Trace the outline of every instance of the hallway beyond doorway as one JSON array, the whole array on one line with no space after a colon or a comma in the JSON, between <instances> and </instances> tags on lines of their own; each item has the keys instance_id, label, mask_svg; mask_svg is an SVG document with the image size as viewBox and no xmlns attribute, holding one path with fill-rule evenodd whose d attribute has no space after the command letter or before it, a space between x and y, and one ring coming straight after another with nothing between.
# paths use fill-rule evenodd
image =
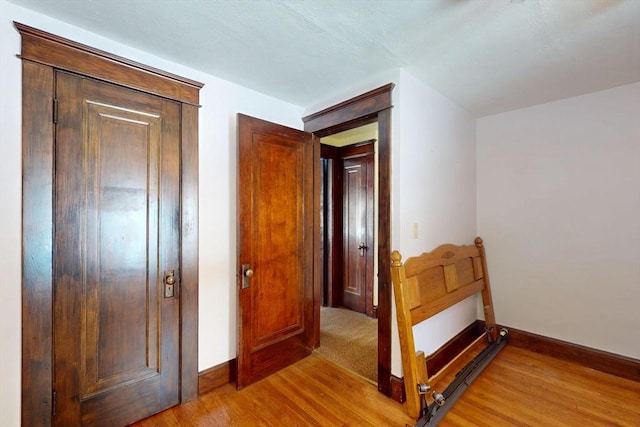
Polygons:
<instances>
[{"instance_id":1,"label":"hallway beyond doorway","mask_svg":"<svg viewBox=\"0 0 640 427\"><path fill-rule=\"evenodd\" d=\"M377 380L377 319L371 318L363 314L342 308L321 307L320 346L316 351L331 360L376 384Z\"/></svg>"}]
</instances>

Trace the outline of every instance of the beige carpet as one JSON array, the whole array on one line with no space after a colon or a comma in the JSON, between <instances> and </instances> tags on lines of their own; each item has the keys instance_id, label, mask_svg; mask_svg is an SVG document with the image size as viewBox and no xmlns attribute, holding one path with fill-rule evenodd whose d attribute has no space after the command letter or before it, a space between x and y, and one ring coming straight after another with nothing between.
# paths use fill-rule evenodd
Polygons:
<instances>
[{"instance_id":1,"label":"beige carpet","mask_svg":"<svg viewBox=\"0 0 640 427\"><path fill-rule=\"evenodd\" d=\"M320 325L320 346L317 351L329 359L366 378L377 383L377 319L373 319L363 314L342 308L321 307Z\"/></svg>"}]
</instances>

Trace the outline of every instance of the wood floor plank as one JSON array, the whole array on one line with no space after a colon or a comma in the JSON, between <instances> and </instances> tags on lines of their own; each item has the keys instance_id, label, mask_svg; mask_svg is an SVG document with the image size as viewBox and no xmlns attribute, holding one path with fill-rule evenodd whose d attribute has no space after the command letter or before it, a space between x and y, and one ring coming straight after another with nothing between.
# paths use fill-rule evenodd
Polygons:
<instances>
[{"instance_id":1,"label":"wood floor plank","mask_svg":"<svg viewBox=\"0 0 640 427\"><path fill-rule=\"evenodd\" d=\"M450 410L439 425L444 427L495 426L611 426L640 427L640 383L589 369L572 363L507 345ZM216 426L373 426L380 427L413 425L415 421L406 416L406 407L381 395L372 384L317 354L312 355L240 391L231 383L199 397L196 401L175 407L135 424L139 427L161 426L165 427Z\"/></svg>"},{"instance_id":2,"label":"wood floor plank","mask_svg":"<svg viewBox=\"0 0 640 427\"><path fill-rule=\"evenodd\" d=\"M407 422L412 422L408 418L402 406L379 394L376 389L363 379L352 374L329 361L324 361L325 369L320 370L314 369L309 375L314 382L316 391L322 399L328 399L325 410L331 412L336 411L345 419L350 419L352 423L344 425L375 426L394 425L398 417L407 418ZM386 410L370 410L379 405Z\"/></svg>"},{"instance_id":3,"label":"wood floor plank","mask_svg":"<svg viewBox=\"0 0 640 427\"><path fill-rule=\"evenodd\" d=\"M327 412L322 410L316 406L319 398L318 394L315 391L315 382L309 384L314 380L309 380L308 376L292 370L291 375L282 375L283 382L291 392L289 394L300 410L306 410L315 420L324 419L331 425L340 425L343 419L337 410ZM336 408L335 401L327 401L325 405ZM327 396L321 396L324 398Z\"/></svg>"},{"instance_id":4,"label":"wood floor plank","mask_svg":"<svg viewBox=\"0 0 640 427\"><path fill-rule=\"evenodd\" d=\"M175 407L135 424L139 427L160 426L282 426L402 426L414 422L407 415L403 406L380 394L371 383L334 364L320 355L314 354L238 392L231 383L199 397L197 401Z\"/></svg>"},{"instance_id":5,"label":"wood floor plank","mask_svg":"<svg viewBox=\"0 0 640 427\"><path fill-rule=\"evenodd\" d=\"M572 426L594 425L640 426L640 383L628 380L522 349L507 346L472 385L459 401L451 409L440 425L445 426L459 426L461 419L474 419L474 413L501 418L500 422L493 420L491 425Z\"/></svg>"}]
</instances>

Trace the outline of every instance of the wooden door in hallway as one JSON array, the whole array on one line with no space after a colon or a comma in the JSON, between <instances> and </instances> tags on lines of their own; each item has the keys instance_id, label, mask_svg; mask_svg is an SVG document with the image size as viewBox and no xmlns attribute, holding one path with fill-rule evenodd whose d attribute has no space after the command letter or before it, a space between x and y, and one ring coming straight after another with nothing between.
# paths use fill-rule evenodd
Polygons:
<instances>
[{"instance_id":1,"label":"wooden door in hallway","mask_svg":"<svg viewBox=\"0 0 640 427\"><path fill-rule=\"evenodd\" d=\"M342 160L343 202L343 276L342 301L343 307L373 316L373 230L374 226L373 217L374 194L373 181L374 170L373 163L373 151L365 154L345 155ZM373 144L369 145L373 150Z\"/></svg>"},{"instance_id":2,"label":"wooden door in hallway","mask_svg":"<svg viewBox=\"0 0 640 427\"><path fill-rule=\"evenodd\" d=\"M238 119L238 317L238 360L237 387L242 388L310 354L314 339L313 292L314 286L314 247L319 230L319 194L314 193L314 140L312 134L239 114Z\"/></svg>"},{"instance_id":3,"label":"wooden door in hallway","mask_svg":"<svg viewBox=\"0 0 640 427\"><path fill-rule=\"evenodd\" d=\"M180 287L180 104L163 98L63 72L56 72L57 121L55 139L54 279L53 342L55 402L53 424L62 426L81 425L119 426L128 424L179 403L180 367L180 316L179 309Z\"/></svg>"}]
</instances>

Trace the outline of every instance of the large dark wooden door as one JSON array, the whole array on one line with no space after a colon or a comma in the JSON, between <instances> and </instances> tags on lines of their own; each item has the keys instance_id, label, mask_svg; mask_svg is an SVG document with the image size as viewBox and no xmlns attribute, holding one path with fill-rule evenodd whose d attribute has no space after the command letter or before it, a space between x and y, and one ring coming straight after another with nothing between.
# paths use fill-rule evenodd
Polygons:
<instances>
[{"instance_id":1,"label":"large dark wooden door","mask_svg":"<svg viewBox=\"0 0 640 427\"><path fill-rule=\"evenodd\" d=\"M57 118L55 146L54 331L54 387L56 398L54 424L62 426L96 425L107 426L122 426L179 403L179 338L180 156L180 107L176 102L108 84L59 72L56 77Z\"/></svg>"},{"instance_id":2,"label":"large dark wooden door","mask_svg":"<svg viewBox=\"0 0 640 427\"><path fill-rule=\"evenodd\" d=\"M374 251L373 238L373 203L374 199L373 178L373 153L343 159L343 276L342 301L345 308L369 315L373 315L373 255Z\"/></svg>"},{"instance_id":3,"label":"large dark wooden door","mask_svg":"<svg viewBox=\"0 0 640 427\"><path fill-rule=\"evenodd\" d=\"M238 304L238 359L237 386L242 388L310 354L313 344L313 248L315 236L314 215L320 215L314 211L313 139L311 134L238 114Z\"/></svg>"}]
</instances>

